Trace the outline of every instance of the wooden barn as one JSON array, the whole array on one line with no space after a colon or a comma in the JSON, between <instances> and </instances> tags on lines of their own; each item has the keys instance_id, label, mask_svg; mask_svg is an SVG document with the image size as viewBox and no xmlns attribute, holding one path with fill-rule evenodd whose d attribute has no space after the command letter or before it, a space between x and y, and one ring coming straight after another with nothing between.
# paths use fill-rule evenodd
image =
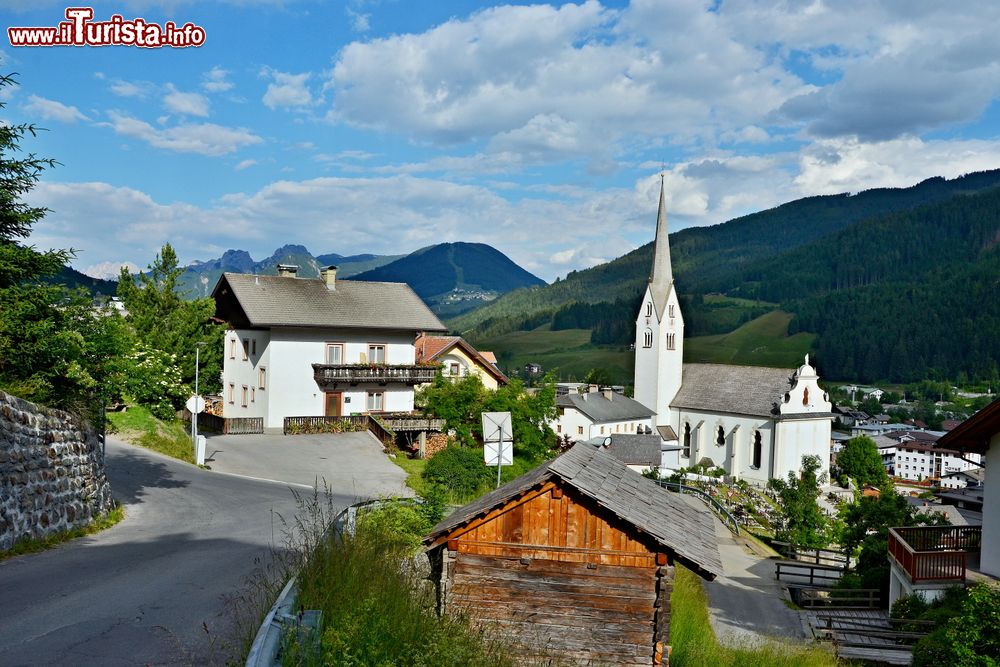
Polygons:
<instances>
[{"instance_id":1,"label":"wooden barn","mask_svg":"<svg viewBox=\"0 0 1000 667\"><path fill-rule=\"evenodd\" d=\"M459 609L478 621L495 624L516 639L528 654L576 663L630 665L666 664L669 653L670 598L674 564L680 563L709 580L722 572L711 513L703 507L664 489L592 446L582 444L457 511L436 526L425 541L439 581L439 603L442 614Z\"/></svg>"}]
</instances>

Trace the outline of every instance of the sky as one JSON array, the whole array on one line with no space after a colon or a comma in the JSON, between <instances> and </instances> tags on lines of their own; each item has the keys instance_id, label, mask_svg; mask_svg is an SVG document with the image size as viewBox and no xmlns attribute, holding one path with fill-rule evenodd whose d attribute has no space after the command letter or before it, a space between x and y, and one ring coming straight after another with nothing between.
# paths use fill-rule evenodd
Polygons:
<instances>
[{"instance_id":1,"label":"sky","mask_svg":"<svg viewBox=\"0 0 1000 667\"><path fill-rule=\"evenodd\" d=\"M505 5L458 0L230 0L226 1L126 0L93 4L94 21L109 21L114 14L161 25L190 23L205 31L200 47L73 46L13 47L6 33L0 39L0 72L16 72L19 85L0 90L0 121L46 128L22 142L22 151L56 159L27 199L51 210L29 239L38 248L74 248L73 267L95 276L116 276L120 265L145 268L165 241L173 244L182 262L213 259L231 248L247 250L258 261L286 243L304 244L313 254L398 254L443 241L488 242L546 281L612 259L653 239L660 172L664 174L670 230L718 223L805 196L911 185L931 176L951 176L1000 167L1000 4L992 0L945 3L932 0L740 1L650 0ZM46 0L0 1L2 27L57 26L67 5Z\"/></svg>"}]
</instances>

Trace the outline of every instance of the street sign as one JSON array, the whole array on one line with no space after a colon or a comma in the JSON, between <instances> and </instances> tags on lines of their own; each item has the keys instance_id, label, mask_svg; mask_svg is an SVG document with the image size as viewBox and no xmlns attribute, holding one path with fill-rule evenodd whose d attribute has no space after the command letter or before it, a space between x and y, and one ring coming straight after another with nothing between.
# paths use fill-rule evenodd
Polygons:
<instances>
[{"instance_id":1,"label":"street sign","mask_svg":"<svg viewBox=\"0 0 1000 667\"><path fill-rule=\"evenodd\" d=\"M205 410L206 404L204 398L197 396L192 396L187 400L186 405L187 410L193 414L201 413Z\"/></svg>"},{"instance_id":2,"label":"street sign","mask_svg":"<svg viewBox=\"0 0 1000 667\"><path fill-rule=\"evenodd\" d=\"M498 442L513 441L512 424L511 416L510 412L482 412L482 426L484 442Z\"/></svg>"},{"instance_id":3,"label":"street sign","mask_svg":"<svg viewBox=\"0 0 1000 667\"><path fill-rule=\"evenodd\" d=\"M497 442L490 442L488 441L484 443L484 460L487 466L512 465L513 461L513 444L511 441Z\"/></svg>"}]
</instances>

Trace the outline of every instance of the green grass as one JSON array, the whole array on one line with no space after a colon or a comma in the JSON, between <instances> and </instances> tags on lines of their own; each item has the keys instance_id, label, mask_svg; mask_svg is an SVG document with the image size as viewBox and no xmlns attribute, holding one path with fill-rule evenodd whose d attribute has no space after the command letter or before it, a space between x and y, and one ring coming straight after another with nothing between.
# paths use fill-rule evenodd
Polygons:
<instances>
[{"instance_id":1,"label":"green grass","mask_svg":"<svg viewBox=\"0 0 1000 667\"><path fill-rule=\"evenodd\" d=\"M555 371L560 378L566 380L581 380L592 368L606 368L619 383L627 384L632 382L634 362L634 353L620 347L591 345L590 340L590 331L585 329L570 329L554 331L541 327L531 331L517 331L499 336L474 341L477 349L490 350L502 356L501 367L519 369L529 362L541 364L545 372Z\"/></svg>"},{"instance_id":2,"label":"green grass","mask_svg":"<svg viewBox=\"0 0 1000 667\"><path fill-rule=\"evenodd\" d=\"M16 556L43 551L54 547L71 540L102 531L111 527L123 520L125 515L123 506L118 505L107 513L98 515L93 523L66 531L52 534L42 538L30 538L19 540L8 550L0 553L0 561Z\"/></svg>"},{"instance_id":3,"label":"green grass","mask_svg":"<svg viewBox=\"0 0 1000 667\"><path fill-rule=\"evenodd\" d=\"M751 321L727 334L691 338L684 340L685 362L726 363L782 367L793 367L801 364L805 354L809 352L816 339L816 334L802 333L788 336L788 326L792 318L792 314L782 311L773 311Z\"/></svg>"},{"instance_id":4,"label":"green grass","mask_svg":"<svg viewBox=\"0 0 1000 667\"><path fill-rule=\"evenodd\" d=\"M830 652L815 644L793 645L770 640L759 644L737 647L723 646L718 643L709 620L707 595L699 577L681 566L677 566L671 600L670 642L673 650L670 659L671 667L835 667L841 664Z\"/></svg>"},{"instance_id":5,"label":"green grass","mask_svg":"<svg viewBox=\"0 0 1000 667\"><path fill-rule=\"evenodd\" d=\"M194 463L194 453L190 435L184 423L178 420L167 422L158 419L142 406L134 406L123 412L108 413L107 417L111 427L109 431L114 431L123 439L133 444L145 447L183 461Z\"/></svg>"},{"instance_id":6,"label":"green grass","mask_svg":"<svg viewBox=\"0 0 1000 667\"><path fill-rule=\"evenodd\" d=\"M427 459L423 459L409 458L406 454L401 452L396 457L391 459L394 463L403 469L407 474L406 484L419 495L423 496L428 489L428 485L422 474L427 464Z\"/></svg>"}]
</instances>

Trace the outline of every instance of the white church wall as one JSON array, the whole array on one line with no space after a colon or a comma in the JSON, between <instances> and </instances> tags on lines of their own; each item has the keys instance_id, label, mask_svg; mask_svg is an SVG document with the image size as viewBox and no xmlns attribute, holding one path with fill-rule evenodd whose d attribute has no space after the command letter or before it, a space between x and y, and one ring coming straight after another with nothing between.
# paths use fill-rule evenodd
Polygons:
<instances>
[{"instance_id":1,"label":"white church wall","mask_svg":"<svg viewBox=\"0 0 1000 667\"><path fill-rule=\"evenodd\" d=\"M773 422L765 418L737 415L728 415L709 412L683 410L679 412L679 422L674 427L679 435L679 445L685 446L684 436L686 423L691 426L691 457L684 457L682 451L679 456L679 465L685 467L696 465L703 458L710 458L715 465L723 468L726 472L756 483L764 484L769 480L772 461L771 450ZM759 431L761 435L760 467L754 467L753 445L755 434ZM720 426L723 430L724 445L716 444Z\"/></svg>"},{"instance_id":2,"label":"white church wall","mask_svg":"<svg viewBox=\"0 0 1000 667\"><path fill-rule=\"evenodd\" d=\"M658 345L660 332L650 291L647 287L636 321L634 399L651 410L659 411L658 394L658 385L659 353L662 348Z\"/></svg>"},{"instance_id":3,"label":"white church wall","mask_svg":"<svg viewBox=\"0 0 1000 667\"><path fill-rule=\"evenodd\" d=\"M814 419L799 419L783 420L778 422L776 442L776 465L773 476L786 478L789 471L797 473L801 469L802 457L806 455L814 455L820 458L821 468L817 474L825 474L829 476L831 420L827 418L816 418Z\"/></svg>"}]
</instances>

